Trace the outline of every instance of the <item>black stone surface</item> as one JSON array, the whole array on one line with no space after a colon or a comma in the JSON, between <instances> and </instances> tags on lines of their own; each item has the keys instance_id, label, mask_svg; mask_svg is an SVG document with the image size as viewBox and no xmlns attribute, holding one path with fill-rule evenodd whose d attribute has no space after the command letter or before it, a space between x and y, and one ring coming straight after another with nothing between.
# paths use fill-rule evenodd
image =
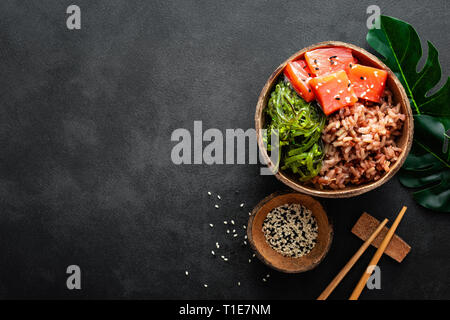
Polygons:
<instances>
[{"instance_id":1,"label":"black stone surface","mask_svg":"<svg viewBox=\"0 0 450 320\"><path fill-rule=\"evenodd\" d=\"M402 187L396 178L377 190L353 199L323 201L335 226L335 236L330 253L319 267L305 274L289 275L272 271L257 260L248 263L251 251L240 245L249 210L262 198L285 187L272 176L259 176L259 165L173 165L170 159L172 131L177 128L193 129L193 120L203 120L203 129L252 128L257 97L268 76L288 56L307 45L326 40L342 40L366 47L366 6L378 3L383 13L408 21L416 28L423 41L430 40L439 50L444 76L448 76L450 43L447 1L155 1L0 1L0 298L92 298L311 299L316 297L362 243L349 230L364 210L379 218L393 218L403 205L410 207L397 232L413 247L410 254L401 265L387 257L381 259L382 289L363 292L362 299L450 299L450 216L423 209L413 202L410 192ZM334 299L347 298L374 252L372 247L332 295ZM66 27L66 7L73 3L81 6L82 30L70 32ZM66 288L66 267L72 264L80 265L82 272L82 289L70 291ZM228 237L222 220L237 220L238 240ZM223 245L217 252L230 258L227 264L209 254L217 240ZM207 191L220 194L223 200L208 197ZM268 272L271 276L267 284L261 280Z\"/></svg>"}]
</instances>

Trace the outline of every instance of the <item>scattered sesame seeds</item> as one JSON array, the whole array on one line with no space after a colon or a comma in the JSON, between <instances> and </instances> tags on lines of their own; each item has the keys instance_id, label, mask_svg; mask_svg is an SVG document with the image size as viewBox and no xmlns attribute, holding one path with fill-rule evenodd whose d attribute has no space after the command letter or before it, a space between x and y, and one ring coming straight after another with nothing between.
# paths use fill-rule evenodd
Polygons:
<instances>
[{"instance_id":1,"label":"scattered sesame seeds","mask_svg":"<svg viewBox=\"0 0 450 320\"><path fill-rule=\"evenodd\" d=\"M298 204L286 204L275 208L268 214L264 221L262 230L265 236L267 243L276 251L286 256L293 257L300 257L310 252L314 247L317 241L318 230L317 223L311 211L302 205Z\"/></svg>"},{"instance_id":2,"label":"scattered sesame seeds","mask_svg":"<svg viewBox=\"0 0 450 320\"><path fill-rule=\"evenodd\" d=\"M234 220L230 220L231 224L234 225L235 224Z\"/></svg>"},{"instance_id":3,"label":"scattered sesame seeds","mask_svg":"<svg viewBox=\"0 0 450 320\"><path fill-rule=\"evenodd\" d=\"M220 201L221 200L221 196L219 195L217 195L217 197Z\"/></svg>"},{"instance_id":4,"label":"scattered sesame seeds","mask_svg":"<svg viewBox=\"0 0 450 320\"><path fill-rule=\"evenodd\" d=\"M222 222L226 225L229 223L226 221Z\"/></svg>"},{"instance_id":5,"label":"scattered sesame seeds","mask_svg":"<svg viewBox=\"0 0 450 320\"><path fill-rule=\"evenodd\" d=\"M235 233L237 231L234 229L233 228L232 233Z\"/></svg>"},{"instance_id":6,"label":"scattered sesame seeds","mask_svg":"<svg viewBox=\"0 0 450 320\"><path fill-rule=\"evenodd\" d=\"M206 284L202 285L206 288L209 286Z\"/></svg>"},{"instance_id":7,"label":"scattered sesame seeds","mask_svg":"<svg viewBox=\"0 0 450 320\"><path fill-rule=\"evenodd\" d=\"M212 229L214 226L211 222L209 225Z\"/></svg>"},{"instance_id":8,"label":"scattered sesame seeds","mask_svg":"<svg viewBox=\"0 0 450 320\"><path fill-rule=\"evenodd\" d=\"M243 243L245 245L247 245L247 241L244 240Z\"/></svg>"},{"instance_id":9,"label":"scattered sesame seeds","mask_svg":"<svg viewBox=\"0 0 450 320\"><path fill-rule=\"evenodd\" d=\"M245 234L244 239L247 239L247 235L246 236Z\"/></svg>"},{"instance_id":10,"label":"scattered sesame seeds","mask_svg":"<svg viewBox=\"0 0 450 320\"><path fill-rule=\"evenodd\" d=\"M266 278L262 278L262 281L265 282L268 280Z\"/></svg>"},{"instance_id":11,"label":"scattered sesame seeds","mask_svg":"<svg viewBox=\"0 0 450 320\"><path fill-rule=\"evenodd\" d=\"M208 192L208 196L211 196L212 194L209 190Z\"/></svg>"},{"instance_id":12,"label":"scattered sesame seeds","mask_svg":"<svg viewBox=\"0 0 450 320\"><path fill-rule=\"evenodd\" d=\"M230 231L228 228L226 231L229 235Z\"/></svg>"},{"instance_id":13,"label":"scattered sesame seeds","mask_svg":"<svg viewBox=\"0 0 450 320\"><path fill-rule=\"evenodd\" d=\"M243 229L246 229L246 225L243 225Z\"/></svg>"},{"instance_id":14,"label":"scattered sesame seeds","mask_svg":"<svg viewBox=\"0 0 450 320\"><path fill-rule=\"evenodd\" d=\"M217 210L219 207L219 205L216 204L215 207Z\"/></svg>"},{"instance_id":15,"label":"scattered sesame seeds","mask_svg":"<svg viewBox=\"0 0 450 320\"><path fill-rule=\"evenodd\" d=\"M186 269L185 274L187 277L189 274L189 273Z\"/></svg>"},{"instance_id":16,"label":"scattered sesame seeds","mask_svg":"<svg viewBox=\"0 0 450 320\"><path fill-rule=\"evenodd\" d=\"M237 237L239 235L235 233L233 236L233 237Z\"/></svg>"},{"instance_id":17,"label":"scattered sesame seeds","mask_svg":"<svg viewBox=\"0 0 450 320\"><path fill-rule=\"evenodd\" d=\"M211 250L211 253L214 257L215 255L215 254L214 250Z\"/></svg>"},{"instance_id":18,"label":"scattered sesame seeds","mask_svg":"<svg viewBox=\"0 0 450 320\"><path fill-rule=\"evenodd\" d=\"M244 203L241 203L240 206L242 209L244 207Z\"/></svg>"},{"instance_id":19,"label":"scattered sesame seeds","mask_svg":"<svg viewBox=\"0 0 450 320\"><path fill-rule=\"evenodd\" d=\"M253 252L252 257L255 257L257 255L254 253Z\"/></svg>"},{"instance_id":20,"label":"scattered sesame seeds","mask_svg":"<svg viewBox=\"0 0 450 320\"><path fill-rule=\"evenodd\" d=\"M217 241L216 244L216 248L218 248L219 250L220 246L218 242Z\"/></svg>"},{"instance_id":21,"label":"scattered sesame seeds","mask_svg":"<svg viewBox=\"0 0 450 320\"><path fill-rule=\"evenodd\" d=\"M248 259L248 261L250 264L252 260L250 259Z\"/></svg>"}]
</instances>

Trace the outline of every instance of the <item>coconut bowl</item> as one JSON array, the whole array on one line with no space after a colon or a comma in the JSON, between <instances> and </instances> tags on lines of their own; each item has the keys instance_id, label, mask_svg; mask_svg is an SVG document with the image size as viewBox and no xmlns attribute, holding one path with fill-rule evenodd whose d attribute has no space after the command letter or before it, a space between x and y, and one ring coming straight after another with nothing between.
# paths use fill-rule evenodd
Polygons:
<instances>
[{"instance_id":1,"label":"coconut bowl","mask_svg":"<svg viewBox=\"0 0 450 320\"><path fill-rule=\"evenodd\" d=\"M344 198L356 196L365 193L381 186L394 176L403 164L410 150L413 139L413 132L414 128L413 117L409 101L404 88L393 72L382 62L375 56L360 47L347 43L336 41L328 41L312 45L297 52L279 66L271 75L264 86L261 92L257 103L255 117L255 127L257 134L257 141L263 157L269 169L275 171L275 164L270 160L263 142L262 131L265 127L265 115L264 110L266 107L273 88L282 74L284 68L288 62L302 58L306 52L315 49L329 47L343 47L350 48L354 57L358 59L360 64L386 70L388 74L386 86L393 93L393 103L400 103L402 113L406 116L403 127L402 135L398 138L397 145L403 149L396 162L390 167L390 171L386 173L378 180L359 185L348 185L346 188L337 190L319 189L299 181L298 177L293 174L279 170L275 174L276 178L289 187L299 192L319 197L330 198Z\"/></svg>"},{"instance_id":2,"label":"coconut bowl","mask_svg":"<svg viewBox=\"0 0 450 320\"><path fill-rule=\"evenodd\" d=\"M276 270L287 273L301 273L315 268L324 259L330 248L333 236L333 228L322 205L316 200L310 196L294 192L289 191L287 192L280 192L274 193L263 199L253 210L248 222L247 231L248 241L259 259L270 267ZM311 211L317 223L318 231L317 241L313 249L308 253L301 257L295 258L282 255L273 249L268 243L265 238L262 228L264 220L269 212L276 207L286 204L294 204L292 203L301 204Z\"/></svg>"}]
</instances>

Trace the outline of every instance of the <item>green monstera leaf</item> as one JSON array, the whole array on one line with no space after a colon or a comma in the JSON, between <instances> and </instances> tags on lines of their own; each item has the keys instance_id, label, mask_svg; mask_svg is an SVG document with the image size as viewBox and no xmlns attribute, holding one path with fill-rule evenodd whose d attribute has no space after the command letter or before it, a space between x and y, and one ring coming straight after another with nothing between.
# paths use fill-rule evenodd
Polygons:
<instances>
[{"instance_id":1,"label":"green monstera leaf","mask_svg":"<svg viewBox=\"0 0 450 320\"><path fill-rule=\"evenodd\" d=\"M442 87L433 94L427 93L439 83L442 74L437 49L428 41L428 57L422 69L417 73L417 65L422 56L422 49L419 37L413 27L406 22L387 16L380 16L380 29L370 29L366 38L370 46L382 56L382 60L389 66L402 83L410 100L414 112L415 128L413 147L399 175L400 181L404 186L420 189L413 194L414 199L424 207L439 211L450 212L450 150L448 133L450 129L450 108L449 104L450 92L450 77Z\"/></svg>"}]
</instances>

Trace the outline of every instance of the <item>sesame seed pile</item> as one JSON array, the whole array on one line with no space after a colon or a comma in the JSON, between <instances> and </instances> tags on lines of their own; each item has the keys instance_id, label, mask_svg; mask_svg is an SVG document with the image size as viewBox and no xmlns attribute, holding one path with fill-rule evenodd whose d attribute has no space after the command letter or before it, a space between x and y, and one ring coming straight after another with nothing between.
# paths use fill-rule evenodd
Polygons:
<instances>
[{"instance_id":1,"label":"sesame seed pile","mask_svg":"<svg viewBox=\"0 0 450 320\"><path fill-rule=\"evenodd\" d=\"M262 230L269 245L276 251L285 256L297 258L309 253L314 247L317 241L318 231L318 227L315 219L310 210L300 204L285 204L275 208L265 217Z\"/></svg>"}]
</instances>

